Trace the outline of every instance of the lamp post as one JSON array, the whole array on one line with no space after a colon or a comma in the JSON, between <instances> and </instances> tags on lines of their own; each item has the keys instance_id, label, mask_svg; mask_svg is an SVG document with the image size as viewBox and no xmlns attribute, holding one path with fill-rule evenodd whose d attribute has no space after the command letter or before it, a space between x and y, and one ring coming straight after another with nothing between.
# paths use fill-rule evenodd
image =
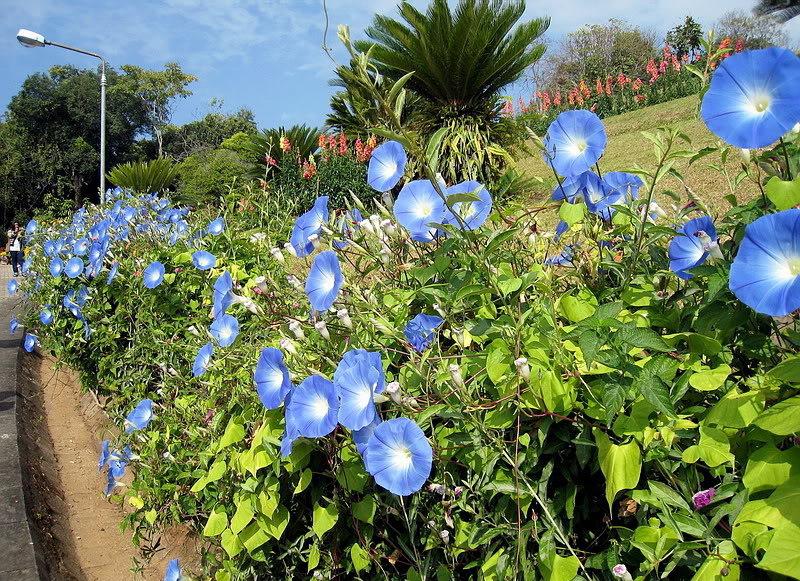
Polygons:
<instances>
[{"instance_id":1,"label":"lamp post","mask_svg":"<svg viewBox=\"0 0 800 581\"><path fill-rule=\"evenodd\" d=\"M35 32L24 29L20 29L17 34L17 39L24 47L29 48L42 47L50 45L93 57L99 59L101 64L101 76L100 80L101 88L101 115L100 122L101 126L100 145L100 200L102 204L105 199L105 157L106 125L105 121L106 105L106 73L105 75L106 62L104 58L99 54L52 41L46 40L44 36Z\"/></svg>"}]
</instances>

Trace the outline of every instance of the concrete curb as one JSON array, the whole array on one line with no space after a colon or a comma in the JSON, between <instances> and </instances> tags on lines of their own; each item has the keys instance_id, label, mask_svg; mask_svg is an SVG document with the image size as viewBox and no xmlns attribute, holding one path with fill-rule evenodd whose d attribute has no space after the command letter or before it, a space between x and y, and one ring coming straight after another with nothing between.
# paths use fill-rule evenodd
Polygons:
<instances>
[{"instance_id":1,"label":"concrete curb","mask_svg":"<svg viewBox=\"0 0 800 581\"><path fill-rule=\"evenodd\" d=\"M35 550L28 522L21 471L17 424L17 412L20 395L17 386L17 357L21 343L21 328L15 337L9 333L8 322L18 303L16 299L6 297L5 280L2 280L2 298L0 302L0 375L0 537L3 547L0 563L0 581L36 581L40 579Z\"/></svg>"}]
</instances>

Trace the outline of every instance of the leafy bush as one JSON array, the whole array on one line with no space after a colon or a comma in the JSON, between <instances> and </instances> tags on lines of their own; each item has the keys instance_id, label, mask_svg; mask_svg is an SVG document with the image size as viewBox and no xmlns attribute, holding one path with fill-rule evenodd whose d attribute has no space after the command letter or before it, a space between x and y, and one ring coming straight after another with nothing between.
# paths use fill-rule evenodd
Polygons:
<instances>
[{"instance_id":1,"label":"leafy bush","mask_svg":"<svg viewBox=\"0 0 800 581\"><path fill-rule=\"evenodd\" d=\"M227 194L236 183L249 180L250 164L246 163L236 152L226 148L220 148L215 150L203 151L190 155L178 166L179 183L175 197L185 203L191 204L212 203Z\"/></svg>"},{"instance_id":2,"label":"leafy bush","mask_svg":"<svg viewBox=\"0 0 800 581\"><path fill-rule=\"evenodd\" d=\"M203 555L214 579L340 577L528 579L619 578L734 579L776 574L800 578L796 565L800 520L792 502L798 494L799 368L796 287L800 276L793 236L800 218L798 182L798 134L754 157L739 176L720 175L721 188L748 179L765 194L742 204L731 195L731 210L711 220L698 200L663 219L661 184L678 158L701 164L716 147L697 151L678 129L647 134L656 157L652 167L630 173L589 174L607 143L600 119L587 111L569 111L538 145L565 179L555 191L561 223L556 235L541 233L537 208L502 217L478 183L446 187L436 179L434 144L402 130L392 137L427 161L423 179L406 184L389 211L359 221L356 211L330 208L324 197L294 223L288 255L279 250L294 217L273 211L271 196L236 191L224 197L220 221L214 209L192 215L157 197L116 195L105 207L80 210L69 223L37 227L22 288L30 297L26 346L43 345L80 370L87 385L109 396L109 412L130 428L110 445L109 485L135 509L126 519L139 542L155 545L161 527L177 521L191 525L215 547ZM779 138L789 120L744 131L724 118L705 122L738 147L766 148ZM384 422L350 430L343 408L356 381L367 385L363 408ZM383 435L401 417L416 424L425 436ZM728 67L735 74L770 75L769 67L753 68L744 54ZM717 107L736 106L738 96L714 87L705 96ZM775 101L796 102L799 82L773 87ZM53 259L69 259L61 276L51 276ZM800 76L800 60L785 62L793 82ZM120 487L120 462L136 472ZM354 372L345 364L351 357L366 357ZM320 384L319 397L309 398L306 386ZM432 469L424 463L426 448L433 451ZM89 244L88 261L74 248ZM405 168L399 166L389 181L401 180ZM308 433L325 421L326 435ZM559 145L584 140L580 148Z\"/></svg>"}]
</instances>

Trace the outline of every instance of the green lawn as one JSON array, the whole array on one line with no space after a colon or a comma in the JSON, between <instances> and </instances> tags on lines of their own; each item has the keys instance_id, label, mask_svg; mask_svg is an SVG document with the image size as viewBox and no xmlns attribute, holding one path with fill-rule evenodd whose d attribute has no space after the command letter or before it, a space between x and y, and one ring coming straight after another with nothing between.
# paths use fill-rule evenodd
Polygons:
<instances>
[{"instance_id":1,"label":"green lawn","mask_svg":"<svg viewBox=\"0 0 800 581\"><path fill-rule=\"evenodd\" d=\"M599 162L601 171L624 171L637 165L650 170L656 162L652 144L641 135L641 131L651 131L662 126L678 126L692 141L691 148L696 150L719 143L718 138L709 132L702 120L697 117L697 96L690 96L604 119L609 140L606 152ZM684 176L687 186L716 213L727 210L729 206L723 197L730 192L723 176L708 167L711 163L720 164L720 155L714 154L700 160L691 166L685 160L674 167ZM539 202L548 196L555 185L555 178L539 155L518 161L520 168L529 175L541 177L546 181L531 201ZM657 192L671 190L679 194L683 200L687 199L686 187L673 177L660 182ZM736 192L738 201L747 200L758 194L755 183L744 181ZM735 176L741 168L738 155L729 155L728 166L731 175ZM667 209L670 199L657 195L656 199Z\"/></svg>"}]
</instances>

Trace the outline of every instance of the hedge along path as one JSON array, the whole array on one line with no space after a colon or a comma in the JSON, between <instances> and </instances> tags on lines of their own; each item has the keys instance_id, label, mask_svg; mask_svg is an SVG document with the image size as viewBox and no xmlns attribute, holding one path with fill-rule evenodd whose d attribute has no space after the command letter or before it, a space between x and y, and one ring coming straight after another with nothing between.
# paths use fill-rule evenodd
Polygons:
<instances>
[{"instance_id":1,"label":"hedge along path","mask_svg":"<svg viewBox=\"0 0 800 581\"><path fill-rule=\"evenodd\" d=\"M169 559L179 558L185 571L199 571L199 541L185 528L169 530L162 537L161 546L166 548L155 553L149 563L139 566L144 560L132 540L132 530L122 531L119 525L126 514L121 506L106 499L103 493L107 478L97 470L101 440L114 429L92 393L81 393L79 382L66 367L56 368L56 360L38 353L31 355L21 353L20 389L28 400L25 411L27 468L33 528L37 528L51 577L58 580L115 581L129 579L162 580Z\"/></svg>"}]
</instances>

